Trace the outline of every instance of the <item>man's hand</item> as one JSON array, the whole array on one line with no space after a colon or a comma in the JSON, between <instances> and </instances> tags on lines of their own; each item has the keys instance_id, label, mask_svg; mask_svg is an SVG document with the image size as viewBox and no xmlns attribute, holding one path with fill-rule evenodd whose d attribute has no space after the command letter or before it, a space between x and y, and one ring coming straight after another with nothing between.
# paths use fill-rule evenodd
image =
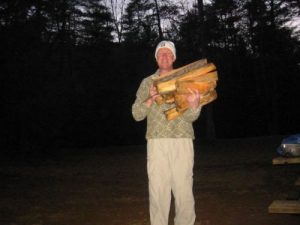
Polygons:
<instances>
[{"instance_id":1,"label":"man's hand","mask_svg":"<svg viewBox=\"0 0 300 225\"><path fill-rule=\"evenodd\" d=\"M200 95L198 90L196 90L188 89L191 94L187 97L187 100L189 104L190 108L194 109L198 108L200 99Z\"/></svg>"},{"instance_id":2,"label":"man's hand","mask_svg":"<svg viewBox=\"0 0 300 225\"><path fill-rule=\"evenodd\" d=\"M154 85L152 84L149 90L149 99L146 101L146 105L149 107L152 105L155 100L159 95L159 93L157 91L156 87L152 86Z\"/></svg>"}]
</instances>

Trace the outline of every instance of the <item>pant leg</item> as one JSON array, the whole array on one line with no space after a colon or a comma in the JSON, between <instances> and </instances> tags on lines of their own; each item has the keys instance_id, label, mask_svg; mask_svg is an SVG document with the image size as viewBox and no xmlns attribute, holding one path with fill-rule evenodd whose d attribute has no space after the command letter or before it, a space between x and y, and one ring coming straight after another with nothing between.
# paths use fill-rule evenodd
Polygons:
<instances>
[{"instance_id":1,"label":"pant leg","mask_svg":"<svg viewBox=\"0 0 300 225\"><path fill-rule=\"evenodd\" d=\"M195 214L193 188L193 174L194 156L194 152L193 143L192 139L175 139L172 153L172 160L169 162L172 162L172 188L175 200L175 211L176 209L175 225L193 225L195 221Z\"/></svg>"},{"instance_id":2,"label":"pant leg","mask_svg":"<svg viewBox=\"0 0 300 225\"><path fill-rule=\"evenodd\" d=\"M170 208L171 198L171 173L170 169L169 164L168 148L166 144L165 139L149 139L147 143L147 168L149 183L149 201L150 205L149 207L150 213L150 217L151 225L168 225L169 212Z\"/></svg>"}]
</instances>

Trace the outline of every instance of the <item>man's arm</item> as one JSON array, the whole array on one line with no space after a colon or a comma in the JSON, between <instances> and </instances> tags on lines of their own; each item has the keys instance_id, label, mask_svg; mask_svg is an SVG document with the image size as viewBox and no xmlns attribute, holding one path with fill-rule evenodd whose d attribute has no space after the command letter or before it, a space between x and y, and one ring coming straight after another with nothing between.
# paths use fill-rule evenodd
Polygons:
<instances>
[{"instance_id":1,"label":"man's arm","mask_svg":"<svg viewBox=\"0 0 300 225\"><path fill-rule=\"evenodd\" d=\"M150 106L148 102L145 102L145 99L147 99L149 95L149 88L150 84L148 80L147 82L147 79L144 79L141 84L137 92L135 101L133 105L132 106L132 114L135 120L138 121L145 119L149 111Z\"/></svg>"},{"instance_id":2,"label":"man's arm","mask_svg":"<svg viewBox=\"0 0 300 225\"><path fill-rule=\"evenodd\" d=\"M194 122L199 116L201 111L201 107L199 106L200 96L199 92L197 90L193 90L189 89L189 91L192 93L188 96L187 100L189 104L189 109L183 113L185 114L182 115L182 119L188 122Z\"/></svg>"},{"instance_id":3,"label":"man's arm","mask_svg":"<svg viewBox=\"0 0 300 225\"><path fill-rule=\"evenodd\" d=\"M198 119L198 118L200 115L201 111L201 107L197 107L199 108L193 109L190 108L185 111L181 117L184 120L188 122L193 122Z\"/></svg>"}]
</instances>

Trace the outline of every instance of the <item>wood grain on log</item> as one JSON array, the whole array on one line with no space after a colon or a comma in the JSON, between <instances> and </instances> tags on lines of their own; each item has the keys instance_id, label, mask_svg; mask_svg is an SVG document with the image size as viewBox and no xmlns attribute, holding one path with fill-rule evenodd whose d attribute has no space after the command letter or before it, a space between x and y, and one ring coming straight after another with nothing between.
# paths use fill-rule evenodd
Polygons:
<instances>
[{"instance_id":1,"label":"wood grain on log","mask_svg":"<svg viewBox=\"0 0 300 225\"><path fill-rule=\"evenodd\" d=\"M215 64L209 63L211 64L207 64L201 67L188 72L178 77L169 76L169 79L165 80L159 80L155 81L154 85L155 85L159 94L163 94L172 92L176 90L176 84L177 80L180 81L191 80L195 79L193 80L201 79L200 77L206 74L215 70L217 68L213 65Z\"/></svg>"}]
</instances>

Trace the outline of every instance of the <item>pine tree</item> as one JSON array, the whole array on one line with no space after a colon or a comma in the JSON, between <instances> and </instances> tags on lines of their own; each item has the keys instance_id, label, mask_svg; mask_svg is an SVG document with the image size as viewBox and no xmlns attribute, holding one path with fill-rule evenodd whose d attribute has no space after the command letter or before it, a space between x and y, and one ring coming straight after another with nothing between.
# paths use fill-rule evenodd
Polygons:
<instances>
[{"instance_id":1,"label":"pine tree","mask_svg":"<svg viewBox=\"0 0 300 225\"><path fill-rule=\"evenodd\" d=\"M108 43L113 41L112 30L113 32L113 26L112 22L113 22L111 14L106 6L104 5L103 0L99 1L100 0L84 0L86 1L81 1L80 5L77 5L81 12L80 17L81 28L81 32L80 32L83 43L94 46L104 45Z\"/></svg>"}]
</instances>

